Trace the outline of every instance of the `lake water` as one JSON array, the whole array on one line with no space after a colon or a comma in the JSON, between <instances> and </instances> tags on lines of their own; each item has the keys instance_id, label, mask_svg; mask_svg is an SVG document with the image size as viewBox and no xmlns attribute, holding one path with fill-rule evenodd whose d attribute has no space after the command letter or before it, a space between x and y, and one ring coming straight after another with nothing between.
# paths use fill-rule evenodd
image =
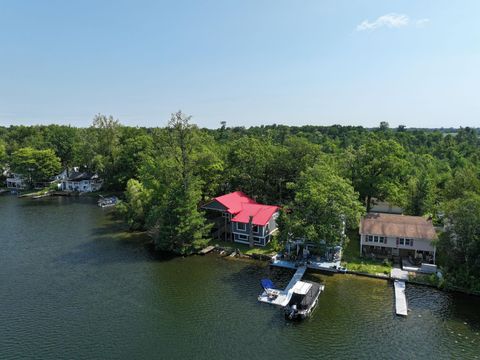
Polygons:
<instances>
[{"instance_id":1,"label":"lake water","mask_svg":"<svg viewBox=\"0 0 480 360\"><path fill-rule=\"evenodd\" d=\"M307 275L312 279L325 282L326 287L312 318L300 323L291 323L285 320L280 309L257 301L261 278L268 277L280 285L286 285L292 273L281 269L271 269L262 262L223 259L215 255L168 259L155 258L140 236L126 236L105 210L97 207L92 199L55 198L36 200L19 199L9 195L0 197L0 359L217 359L345 359L403 359L418 358L431 359L480 358L480 298L450 294L427 288L407 285L407 296L410 312L407 318L394 316L393 285L387 281L344 275Z\"/></svg>"}]
</instances>

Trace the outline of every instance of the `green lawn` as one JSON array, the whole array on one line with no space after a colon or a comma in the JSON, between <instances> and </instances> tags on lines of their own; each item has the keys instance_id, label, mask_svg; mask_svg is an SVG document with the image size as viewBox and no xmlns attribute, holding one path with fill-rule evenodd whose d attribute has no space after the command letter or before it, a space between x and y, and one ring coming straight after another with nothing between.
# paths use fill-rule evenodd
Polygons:
<instances>
[{"instance_id":1,"label":"green lawn","mask_svg":"<svg viewBox=\"0 0 480 360\"><path fill-rule=\"evenodd\" d=\"M244 254L250 255L253 254L258 254L267 255L276 253L277 252L273 249L272 242L270 242L264 247L256 246L250 249L249 245L239 243L222 241L215 240L211 240L207 245L217 245L221 247L227 248L238 249Z\"/></svg>"},{"instance_id":2,"label":"green lawn","mask_svg":"<svg viewBox=\"0 0 480 360\"><path fill-rule=\"evenodd\" d=\"M347 246L344 250L342 262L342 265L347 267L348 270L362 272L372 274L382 274L389 275L391 270L391 266L389 263L388 265L379 260L369 259L360 256L360 251L359 236L356 232L352 232L348 234L350 240Z\"/></svg>"},{"instance_id":3,"label":"green lawn","mask_svg":"<svg viewBox=\"0 0 480 360\"><path fill-rule=\"evenodd\" d=\"M20 192L20 196L24 197L29 196L42 195L46 194L49 190L48 188L43 188L45 189L37 189L21 190Z\"/></svg>"}]
</instances>

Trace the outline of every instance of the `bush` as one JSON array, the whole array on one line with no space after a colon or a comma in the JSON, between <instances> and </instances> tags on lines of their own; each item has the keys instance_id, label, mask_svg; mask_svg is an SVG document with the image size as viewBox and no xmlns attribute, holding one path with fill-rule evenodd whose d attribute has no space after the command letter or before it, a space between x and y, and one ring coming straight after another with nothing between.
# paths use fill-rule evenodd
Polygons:
<instances>
[{"instance_id":1,"label":"bush","mask_svg":"<svg viewBox=\"0 0 480 360\"><path fill-rule=\"evenodd\" d=\"M275 251L277 252L282 250L284 246L284 244L283 243L279 241L279 237L277 235L273 235L272 239L270 243L271 243L271 248Z\"/></svg>"},{"instance_id":2,"label":"bush","mask_svg":"<svg viewBox=\"0 0 480 360\"><path fill-rule=\"evenodd\" d=\"M391 267L392 265L392 263L386 258L385 258L382 263L385 267L386 266Z\"/></svg>"}]
</instances>

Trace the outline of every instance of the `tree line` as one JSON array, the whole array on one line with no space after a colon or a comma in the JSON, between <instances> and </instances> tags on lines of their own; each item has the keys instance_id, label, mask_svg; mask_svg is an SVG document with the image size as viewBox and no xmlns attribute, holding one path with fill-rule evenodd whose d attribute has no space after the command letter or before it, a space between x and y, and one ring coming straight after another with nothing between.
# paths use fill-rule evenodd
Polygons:
<instances>
[{"instance_id":1,"label":"tree line","mask_svg":"<svg viewBox=\"0 0 480 360\"><path fill-rule=\"evenodd\" d=\"M444 269L447 284L480 291L480 143L478 129L466 128L442 130L391 128L384 122L374 129L349 126L293 126L275 125L252 127L228 127L224 121L218 129L203 129L196 126L190 117L179 111L173 114L166 127L146 128L124 126L111 116L97 115L88 129L57 125L0 127L0 166L11 171L29 175L31 181L43 181L63 169L78 166L85 170L98 173L104 180L104 190L123 191L125 200L120 209L132 230L148 230L159 249L187 254L208 241L209 226L199 206L213 197L240 189L260 202L282 206L280 239L285 240L287 236L306 237L313 241L325 240L329 245L342 241L342 228L356 229L361 215L370 209L376 198L404 207L406 214L432 217L436 225L445 227L438 241L439 261Z\"/></svg>"}]
</instances>

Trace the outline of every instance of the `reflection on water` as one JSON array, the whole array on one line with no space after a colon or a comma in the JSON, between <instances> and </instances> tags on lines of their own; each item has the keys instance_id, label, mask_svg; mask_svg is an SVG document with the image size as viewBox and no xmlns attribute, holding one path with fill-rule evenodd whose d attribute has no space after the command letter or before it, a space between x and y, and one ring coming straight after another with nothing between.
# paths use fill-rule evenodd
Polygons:
<instances>
[{"instance_id":1,"label":"reflection on water","mask_svg":"<svg viewBox=\"0 0 480 360\"><path fill-rule=\"evenodd\" d=\"M115 358L226 358L230 359L353 358L442 358L474 358L480 354L480 302L478 298L455 294L448 294L429 288L407 285L407 296L410 315L406 318L394 316L393 287L387 281L344 275L307 274L308 278L327 284L313 317L302 323L285 322L281 310L257 301L260 278L269 277L280 286L287 285L292 271L271 268L260 262L230 260L211 255L200 257L159 259L151 254L141 236L125 235L91 199L43 199L36 202L5 196L0 198L0 224L2 230L0 240L0 358L102 359Z\"/></svg>"}]
</instances>

